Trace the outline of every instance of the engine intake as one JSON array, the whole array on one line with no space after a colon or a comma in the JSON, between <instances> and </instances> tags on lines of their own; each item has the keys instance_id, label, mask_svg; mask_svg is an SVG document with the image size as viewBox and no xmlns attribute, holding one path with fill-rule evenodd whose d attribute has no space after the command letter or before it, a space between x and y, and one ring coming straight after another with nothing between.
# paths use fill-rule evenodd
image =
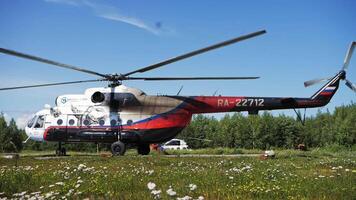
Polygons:
<instances>
[{"instance_id":1,"label":"engine intake","mask_svg":"<svg viewBox=\"0 0 356 200\"><path fill-rule=\"evenodd\" d=\"M93 94L91 97L91 101L94 103L100 103L104 101L105 99L105 95L102 93L98 91L94 93Z\"/></svg>"}]
</instances>

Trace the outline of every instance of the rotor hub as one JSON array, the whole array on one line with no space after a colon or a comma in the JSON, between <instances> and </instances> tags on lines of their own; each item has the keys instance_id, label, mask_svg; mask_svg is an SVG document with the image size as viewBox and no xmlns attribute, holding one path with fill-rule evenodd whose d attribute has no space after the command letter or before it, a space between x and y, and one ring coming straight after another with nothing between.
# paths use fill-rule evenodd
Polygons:
<instances>
[{"instance_id":1,"label":"rotor hub","mask_svg":"<svg viewBox=\"0 0 356 200\"><path fill-rule=\"evenodd\" d=\"M123 74L119 74L115 73L116 74L110 74L106 76L108 76L107 80L111 83L107 86L111 87L115 87L121 85L123 80L127 79L126 78Z\"/></svg>"},{"instance_id":2,"label":"rotor hub","mask_svg":"<svg viewBox=\"0 0 356 200\"><path fill-rule=\"evenodd\" d=\"M340 79L345 80L346 78L346 71L345 70L341 70L340 73Z\"/></svg>"}]
</instances>

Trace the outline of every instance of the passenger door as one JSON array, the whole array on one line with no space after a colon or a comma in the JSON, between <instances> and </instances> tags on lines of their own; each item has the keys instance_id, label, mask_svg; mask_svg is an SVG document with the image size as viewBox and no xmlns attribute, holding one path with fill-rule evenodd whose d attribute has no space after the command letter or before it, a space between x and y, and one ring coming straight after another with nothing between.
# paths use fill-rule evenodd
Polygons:
<instances>
[{"instance_id":1,"label":"passenger door","mask_svg":"<svg viewBox=\"0 0 356 200\"><path fill-rule=\"evenodd\" d=\"M45 130L44 123L45 125L45 117L44 115L40 115L35 119L35 123L34 124L32 133L33 133L32 137L36 140L38 139L39 140L43 138L43 134Z\"/></svg>"}]
</instances>

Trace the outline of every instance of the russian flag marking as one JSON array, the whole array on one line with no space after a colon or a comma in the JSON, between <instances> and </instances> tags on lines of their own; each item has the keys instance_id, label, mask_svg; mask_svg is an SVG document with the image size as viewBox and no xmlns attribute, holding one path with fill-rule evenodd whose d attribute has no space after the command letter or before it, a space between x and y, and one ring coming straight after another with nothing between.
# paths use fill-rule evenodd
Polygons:
<instances>
[{"instance_id":1,"label":"russian flag marking","mask_svg":"<svg viewBox=\"0 0 356 200\"><path fill-rule=\"evenodd\" d=\"M329 87L331 86L327 87L322 91L325 92L330 92L334 91L336 87Z\"/></svg>"}]
</instances>

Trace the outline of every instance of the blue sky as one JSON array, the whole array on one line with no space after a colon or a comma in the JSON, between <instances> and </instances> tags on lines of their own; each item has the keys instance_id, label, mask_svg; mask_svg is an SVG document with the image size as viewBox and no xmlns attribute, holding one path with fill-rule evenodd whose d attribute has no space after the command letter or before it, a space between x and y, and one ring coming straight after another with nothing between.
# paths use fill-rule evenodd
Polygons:
<instances>
[{"instance_id":1,"label":"blue sky","mask_svg":"<svg viewBox=\"0 0 356 200\"><path fill-rule=\"evenodd\" d=\"M149 94L175 94L183 84L182 95L211 95L217 90L221 95L272 96L284 96L309 97L322 85L304 88L303 82L310 79L334 75L341 67L348 47L351 41L356 40L356 1L347 0L343 1L303 1L210 1L206 0L188 1L158 1L42 0L1 0L0 5L0 46L105 73L123 73L199 48L244 34L263 29L267 29L267 34L179 62L139 75L146 76L261 76L260 80L238 81L196 81L154 82L135 81L125 82L128 86L140 88ZM0 55L0 87L89 79L97 77L5 55ZM6 91L0 92L0 109L9 117L14 117L20 123L31 113L43 108L44 103L53 105L57 95L83 93L87 87L105 86L104 82L66 86ZM355 101L355 94L343 85L330 104L323 109L331 110L335 107ZM356 62L354 57L350 64L348 79L356 83ZM312 109L307 113L314 114L317 109ZM291 110L283 113L292 114ZM274 110L275 115L281 113Z\"/></svg>"}]
</instances>

